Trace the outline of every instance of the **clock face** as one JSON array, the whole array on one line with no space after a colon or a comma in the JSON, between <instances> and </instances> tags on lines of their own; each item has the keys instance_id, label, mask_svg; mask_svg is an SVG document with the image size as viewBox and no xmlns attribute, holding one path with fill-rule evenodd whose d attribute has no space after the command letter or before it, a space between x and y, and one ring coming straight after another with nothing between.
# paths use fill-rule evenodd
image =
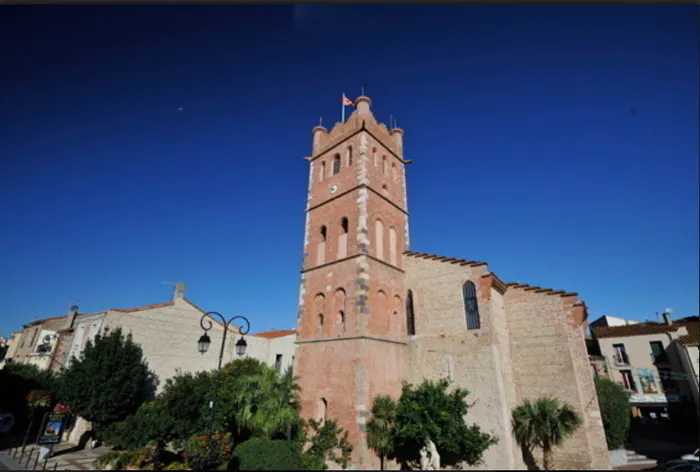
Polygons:
<instances>
[{"instance_id":1,"label":"clock face","mask_svg":"<svg viewBox=\"0 0 700 472\"><path fill-rule=\"evenodd\" d=\"M330 186L329 189L330 194L335 194L338 188L337 184L334 184Z\"/></svg>"}]
</instances>

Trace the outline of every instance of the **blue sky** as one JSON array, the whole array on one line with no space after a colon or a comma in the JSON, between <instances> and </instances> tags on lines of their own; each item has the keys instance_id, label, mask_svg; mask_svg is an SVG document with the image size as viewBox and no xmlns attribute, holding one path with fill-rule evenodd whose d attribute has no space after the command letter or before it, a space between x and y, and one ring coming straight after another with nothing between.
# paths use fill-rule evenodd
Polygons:
<instances>
[{"instance_id":1,"label":"blue sky","mask_svg":"<svg viewBox=\"0 0 700 472\"><path fill-rule=\"evenodd\" d=\"M297 310L308 165L312 128L323 114L327 122L340 120L340 93L355 97L364 83L376 116L385 123L392 113L405 131L405 157L414 161L407 171L412 250L486 261L502 279L579 292L595 318L604 313L643 320L670 306L678 317L698 314L698 46L697 5L609 5L215 6L205 6L117 6L5 7L0 20L1 103L0 108L0 232L1 270L0 334L8 334L33 318L62 315L76 299L84 312L168 301L174 280L187 283L187 296L204 309L249 316L254 331L293 328Z\"/></svg>"}]
</instances>

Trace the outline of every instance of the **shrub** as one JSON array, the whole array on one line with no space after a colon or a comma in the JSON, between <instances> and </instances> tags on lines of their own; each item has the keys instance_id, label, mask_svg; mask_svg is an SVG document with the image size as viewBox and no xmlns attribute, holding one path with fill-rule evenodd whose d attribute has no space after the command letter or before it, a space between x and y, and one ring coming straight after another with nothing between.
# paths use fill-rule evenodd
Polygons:
<instances>
[{"instance_id":1,"label":"shrub","mask_svg":"<svg viewBox=\"0 0 700 472\"><path fill-rule=\"evenodd\" d=\"M306 470L306 465L304 460L303 460L300 443L295 441L277 440L270 440L262 438L253 438L237 446L234 451L234 457L228 470Z\"/></svg>"},{"instance_id":2,"label":"shrub","mask_svg":"<svg viewBox=\"0 0 700 472\"><path fill-rule=\"evenodd\" d=\"M187 463L195 470L202 470L214 468L229 461L231 457L232 453L233 444L230 433L223 434L217 433L210 438L206 435L199 435L193 436L187 441L183 455Z\"/></svg>"},{"instance_id":3,"label":"shrub","mask_svg":"<svg viewBox=\"0 0 700 472\"><path fill-rule=\"evenodd\" d=\"M611 380L604 378L596 377L594 380L607 443L609 450L617 449L623 446L629 432L630 424L630 410L629 395L622 386Z\"/></svg>"}]
</instances>

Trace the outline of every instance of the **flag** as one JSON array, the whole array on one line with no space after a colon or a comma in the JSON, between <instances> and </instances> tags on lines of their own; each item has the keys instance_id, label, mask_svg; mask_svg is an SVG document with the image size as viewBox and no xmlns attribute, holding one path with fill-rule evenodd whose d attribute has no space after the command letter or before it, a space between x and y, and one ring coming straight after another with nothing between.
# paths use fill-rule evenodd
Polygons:
<instances>
[{"instance_id":1,"label":"flag","mask_svg":"<svg viewBox=\"0 0 700 472\"><path fill-rule=\"evenodd\" d=\"M348 99L344 93L343 92L342 98L342 102L343 106L355 106L355 104L352 100Z\"/></svg>"}]
</instances>

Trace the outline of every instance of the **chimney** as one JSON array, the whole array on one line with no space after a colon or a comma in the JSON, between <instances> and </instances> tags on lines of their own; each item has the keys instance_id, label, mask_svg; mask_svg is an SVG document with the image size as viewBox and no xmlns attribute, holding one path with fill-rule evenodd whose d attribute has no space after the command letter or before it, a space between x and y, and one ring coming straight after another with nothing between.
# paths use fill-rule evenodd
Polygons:
<instances>
[{"instance_id":1,"label":"chimney","mask_svg":"<svg viewBox=\"0 0 700 472\"><path fill-rule=\"evenodd\" d=\"M670 326L671 325L673 324L671 318L670 313L667 311L666 310L663 314L663 318L665 323Z\"/></svg>"},{"instance_id":2,"label":"chimney","mask_svg":"<svg viewBox=\"0 0 700 472\"><path fill-rule=\"evenodd\" d=\"M173 302L177 301L179 299L184 299L185 289L185 284L181 282L177 282L175 286L173 294Z\"/></svg>"},{"instance_id":3,"label":"chimney","mask_svg":"<svg viewBox=\"0 0 700 472\"><path fill-rule=\"evenodd\" d=\"M68 328L73 328L75 323L75 320L78 314L79 308L80 307L76 304L70 306L68 315L69 317L69 323Z\"/></svg>"}]
</instances>

